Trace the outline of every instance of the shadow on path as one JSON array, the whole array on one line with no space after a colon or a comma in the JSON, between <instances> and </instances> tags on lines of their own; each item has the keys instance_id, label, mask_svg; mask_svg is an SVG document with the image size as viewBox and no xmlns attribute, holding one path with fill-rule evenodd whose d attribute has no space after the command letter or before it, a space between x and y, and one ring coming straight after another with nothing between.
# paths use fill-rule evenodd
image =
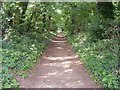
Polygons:
<instances>
[{"instance_id":1,"label":"shadow on path","mask_svg":"<svg viewBox=\"0 0 120 90\"><path fill-rule=\"evenodd\" d=\"M24 88L100 88L100 85L97 84L91 79L89 74L84 67L82 63L79 59L77 55L76 55L71 47L64 37L63 37L59 35L58 36L54 38L51 42L51 43L45 51L40 59L36 65L30 72L29 77L25 79L18 77L17 78L18 82L19 82L21 87Z\"/></svg>"}]
</instances>

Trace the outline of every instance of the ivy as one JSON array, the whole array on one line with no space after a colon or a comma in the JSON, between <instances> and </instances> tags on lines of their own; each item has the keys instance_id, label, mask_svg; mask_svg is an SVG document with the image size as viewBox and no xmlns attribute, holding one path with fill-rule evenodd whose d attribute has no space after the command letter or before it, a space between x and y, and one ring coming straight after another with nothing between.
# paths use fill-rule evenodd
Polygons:
<instances>
[{"instance_id":1,"label":"ivy","mask_svg":"<svg viewBox=\"0 0 120 90\"><path fill-rule=\"evenodd\" d=\"M118 45L117 47L118 42L115 41L111 39L111 40L106 39L100 40L97 42L90 43L86 42L87 41L83 39L86 37L89 37L87 36L83 33L84 34L81 34L85 36L81 36L79 33L77 36L73 36L69 38L69 40L73 46L76 52L80 57L80 60L82 60L87 68L90 72L94 78L95 79L106 88L111 88L109 89L116 88L116 89L120 88L119 83L119 72L118 74L119 70L118 63L119 60L117 54L113 52L111 52L109 48L115 47L113 46L116 45L116 50L118 50ZM84 42L80 44L79 44L82 40ZM78 37L79 36L81 37Z\"/></svg>"},{"instance_id":2,"label":"ivy","mask_svg":"<svg viewBox=\"0 0 120 90\"><path fill-rule=\"evenodd\" d=\"M119 53L119 45L120 31L119 23L120 19L119 15L120 15L119 9L120 5L120 2L117 3L113 2L96 2L98 3L90 2L92 3L86 2L63 2L65 3L58 2L54 3L54 2L49 3L49 2L21 2L15 1L17 2L1 2L1 8L0 12L2 17L0 17L2 22L2 34L3 38L0 38L2 43L2 47L1 48L3 56L2 57L2 65L3 69L0 76L2 79L3 84L3 88L15 88L20 86L15 79L13 75L18 75L24 78L28 76L28 74L24 72L34 66L37 61L38 57L41 55L45 48L49 43L51 38L57 33L55 32L63 31L74 47L75 51L78 53L88 69L90 71L97 81L101 83L104 87L113 88L119 88L118 81L120 77L118 76L119 72L118 61Z\"/></svg>"}]
</instances>

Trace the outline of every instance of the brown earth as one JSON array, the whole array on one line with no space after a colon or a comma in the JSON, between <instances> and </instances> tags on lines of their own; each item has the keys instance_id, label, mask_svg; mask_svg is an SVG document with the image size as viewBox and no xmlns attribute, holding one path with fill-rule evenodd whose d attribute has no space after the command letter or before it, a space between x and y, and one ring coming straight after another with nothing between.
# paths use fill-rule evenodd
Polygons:
<instances>
[{"instance_id":1,"label":"brown earth","mask_svg":"<svg viewBox=\"0 0 120 90\"><path fill-rule=\"evenodd\" d=\"M94 81L90 76L90 75L86 70L83 64L79 59L78 57L74 52L72 48L69 43L68 43L64 37L61 37L64 35L58 35L53 39L51 43L45 51L40 59L37 63L35 67L30 71L29 77L24 79L19 77L17 77L17 81L20 83L20 87L23 88L100 88L101 86Z\"/></svg>"}]
</instances>

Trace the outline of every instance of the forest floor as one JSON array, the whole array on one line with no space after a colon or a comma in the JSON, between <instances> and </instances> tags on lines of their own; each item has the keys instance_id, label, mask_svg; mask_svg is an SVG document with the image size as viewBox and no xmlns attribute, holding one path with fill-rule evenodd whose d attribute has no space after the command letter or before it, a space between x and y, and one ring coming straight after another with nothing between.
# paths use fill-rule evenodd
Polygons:
<instances>
[{"instance_id":1,"label":"forest floor","mask_svg":"<svg viewBox=\"0 0 120 90\"><path fill-rule=\"evenodd\" d=\"M98 84L89 76L92 76L88 73L83 64L79 59L79 58L75 53L71 46L67 41L63 35L57 35L52 41L48 47L47 47L42 56L38 61L35 67L31 69L28 77L27 78L23 78L17 77L17 80L20 84L20 88L98 88L102 87Z\"/></svg>"}]
</instances>

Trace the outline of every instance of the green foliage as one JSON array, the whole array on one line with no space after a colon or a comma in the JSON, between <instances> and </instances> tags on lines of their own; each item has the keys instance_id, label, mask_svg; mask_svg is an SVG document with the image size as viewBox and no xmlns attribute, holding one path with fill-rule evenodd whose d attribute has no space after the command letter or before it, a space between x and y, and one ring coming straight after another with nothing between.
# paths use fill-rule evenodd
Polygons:
<instances>
[{"instance_id":1,"label":"green foliage","mask_svg":"<svg viewBox=\"0 0 120 90\"><path fill-rule=\"evenodd\" d=\"M37 33L41 33L45 31L55 31L57 29L56 22L57 19L53 19L55 18L54 12L55 14L55 10L52 8L56 8L54 6L54 2L53 4L51 3L29 3L28 8L25 15L23 26L24 27L26 31L32 31L36 30Z\"/></svg>"},{"instance_id":2,"label":"green foliage","mask_svg":"<svg viewBox=\"0 0 120 90\"><path fill-rule=\"evenodd\" d=\"M65 21L66 25L65 23L65 29L69 31L68 33L71 34L75 34L81 31L86 31L88 28L88 24L90 20L89 15L93 14L94 11L92 7L95 7L95 5L93 2L92 4L88 3L78 3L74 2L76 3L67 3L67 5L64 10L65 17Z\"/></svg>"},{"instance_id":3,"label":"green foliage","mask_svg":"<svg viewBox=\"0 0 120 90\"><path fill-rule=\"evenodd\" d=\"M116 52L117 50L118 52L118 42L113 39L110 40L108 39L99 40L98 42L89 43L86 41L88 36L87 35L86 33L81 33L83 34L79 34L75 36L69 38L69 40L73 46L76 52L77 52L81 59L79 60L82 60L87 68L91 73L93 75L94 79L101 83L104 87L111 88L120 88L119 83L119 81L118 81L120 77L119 76L118 72L119 72L118 62L119 58L118 60L118 55L112 51L111 52L110 48L114 48Z\"/></svg>"},{"instance_id":4,"label":"green foliage","mask_svg":"<svg viewBox=\"0 0 120 90\"><path fill-rule=\"evenodd\" d=\"M119 14L120 16L119 8L120 6L118 2L116 5L116 9L114 8L114 4L110 2L109 3L103 2L98 3L96 8L96 3L86 3L82 2L78 3L76 2L72 3L68 2L64 3L48 3L42 2L38 3L26 2L11 2L7 3L3 2L1 5L2 9L0 10L1 14L3 40L1 40L3 45L2 49L3 55L2 65L3 67L2 74L0 75L2 78L3 84L3 88L12 88L17 87L19 86L15 79L13 75L16 74L21 76L25 78L29 75L23 71L25 71L32 67L36 62L38 58L42 53L45 48L49 42L49 39L53 36L51 35L55 35L57 30L59 29L63 29L63 30L70 40L75 49L81 57L87 68L88 68L95 78L97 80L102 83L105 87L109 87L110 88L112 87L117 88L119 87L118 82L118 77L119 79L118 73L119 68L117 67L118 57L119 55L118 50L119 46L118 41L120 37L119 26L118 24L120 20ZM61 13L57 11L61 9ZM83 31L85 32L87 33L83 33ZM73 35L73 37L70 36Z\"/></svg>"},{"instance_id":5,"label":"green foliage","mask_svg":"<svg viewBox=\"0 0 120 90\"><path fill-rule=\"evenodd\" d=\"M6 66L2 65L2 74L0 74L0 78L2 78L2 88L12 88L10 87L15 88L16 88L20 85L19 84L16 80L16 79L13 78L13 76L9 70Z\"/></svg>"},{"instance_id":6,"label":"green foliage","mask_svg":"<svg viewBox=\"0 0 120 90\"><path fill-rule=\"evenodd\" d=\"M105 18L114 18L114 9L115 9L112 3L113 2L98 2L97 5L98 12Z\"/></svg>"},{"instance_id":7,"label":"green foliage","mask_svg":"<svg viewBox=\"0 0 120 90\"><path fill-rule=\"evenodd\" d=\"M91 22L89 26L88 33L89 31L89 38L90 36L89 40L92 41L96 41L100 39L103 39L104 38L103 34L104 32L103 27L104 29L103 19L102 19L98 16L91 16Z\"/></svg>"},{"instance_id":8,"label":"green foliage","mask_svg":"<svg viewBox=\"0 0 120 90\"><path fill-rule=\"evenodd\" d=\"M15 3L11 2L6 2L8 3L2 3L2 10L1 8L2 13L3 25L2 29L3 27L4 29L9 27L9 26L13 28L15 28L19 27L19 24L21 24L23 20L22 20L24 16L24 14L26 10L27 5L26 3L26 7L24 3L26 2L13 2Z\"/></svg>"},{"instance_id":9,"label":"green foliage","mask_svg":"<svg viewBox=\"0 0 120 90\"><path fill-rule=\"evenodd\" d=\"M95 5L90 4L90 8L91 7L93 8L88 10L90 11L86 11L87 15L86 13L88 19L87 19L86 23L82 23L84 20L85 19L86 20L83 13L81 12L79 12L82 18L83 16L84 19L81 20L83 20L82 22L80 20L80 23L84 24L79 26L84 26L84 25L88 28L84 28L87 30L82 30L78 33L72 35L68 34L67 37L68 35L69 40L73 46L75 50L78 54L81 59L79 60L82 60L87 68L91 73L95 80L96 80L105 87L110 88L120 88L119 82L120 78L119 75L120 70L119 63L119 40L120 36L119 27L118 23L119 19L117 15L119 15L119 13L117 9L116 12L116 18L113 19L114 15L115 15L113 12L114 7L112 3L101 2L97 4L97 10ZM74 19L74 20L79 18L78 17ZM99 11L99 13L96 12ZM102 15L103 17L100 16ZM80 7L82 7L81 5Z\"/></svg>"},{"instance_id":10,"label":"green foliage","mask_svg":"<svg viewBox=\"0 0 120 90\"><path fill-rule=\"evenodd\" d=\"M118 24L118 20L107 19L105 20L102 18L96 15L97 16L91 16L91 24L90 22L89 27L87 31L89 32L89 39L92 43L93 40L94 42L99 40L106 39L116 38L116 39L120 37L119 29Z\"/></svg>"},{"instance_id":11,"label":"green foliage","mask_svg":"<svg viewBox=\"0 0 120 90\"><path fill-rule=\"evenodd\" d=\"M3 55L3 59L2 63L3 69L2 76L3 74L2 78L3 84L3 88L9 88L18 87L18 84L13 77L11 72L15 72L16 74L21 76L25 78L26 77L28 76L24 71L28 70L29 68L33 67L33 66L36 62L39 57L42 53L46 46L49 42L49 41L48 37L49 38L51 37L50 33L45 33L42 35L39 34L34 32L30 33L26 33L25 35L20 35L22 34L17 33L17 31L12 29L9 29L7 33L6 35L5 33L5 38L4 38L2 43L3 45L3 51L2 49Z\"/></svg>"},{"instance_id":12,"label":"green foliage","mask_svg":"<svg viewBox=\"0 0 120 90\"><path fill-rule=\"evenodd\" d=\"M20 2L14 2L4 3L3 1L1 11L0 11L2 15L2 23L3 21L2 28L3 35L2 46L3 44L2 50L2 54L3 54L2 58L3 58L2 62L2 66L4 66L1 77L2 77L2 81L3 83L2 87L5 88L11 88L18 87L19 85L14 78L13 75L18 75L24 78L28 76L29 75L25 72L29 69L34 66L34 65L37 61L37 60L42 53L46 46L48 45L49 41L49 40L52 36L51 32L52 33L55 33L55 30L57 27L54 19L51 19L53 15L54 10L53 9L54 5L49 3L38 3ZM51 31L54 30L54 32ZM48 12L51 11L50 13ZM44 16L45 14L45 18ZM44 21L45 19L45 23Z\"/></svg>"}]
</instances>

